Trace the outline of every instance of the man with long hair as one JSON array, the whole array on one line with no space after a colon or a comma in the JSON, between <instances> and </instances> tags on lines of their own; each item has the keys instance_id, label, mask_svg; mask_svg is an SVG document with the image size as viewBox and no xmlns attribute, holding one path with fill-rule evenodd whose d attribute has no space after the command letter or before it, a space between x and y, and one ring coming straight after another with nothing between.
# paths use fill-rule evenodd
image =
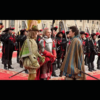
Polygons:
<instances>
[{"instance_id":1,"label":"man with long hair","mask_svg":"<svg viewBox=\"0 0 100 100\"><path fill-rule=\"evenodd\" d=\"M69 78L73 80L74 79L72 78L77 79L85 80L85 74L79 72L81 71L85 72L84 65L84 59L83 55L82 42L79 37L79 31L77 27L75 26L71 26L70 29L69 34L71 38L71 43L69 47L68 46L68 50L65 57L61 67L60 70L61 70L60 75L60 76L64 75L69 77Z\"/></svg>"},{"instance_id":2,"label":"man with long hair","mask_svg":"<svg viewBox=\"0 0 100 100\"><path fill-rule=\"evenodd\" d=\"M39 61L42 62L40 63L44 63L45 59L45 57L42 57L38 52L38 48L37 44L35 40L36 40L38 31L39 31L37 26L34 26L28 30L28 32L27 39L25 40L20 52L19 57L20 57L20 61L22 61L24 68L29 70L29 75L28 80L35 80L37 74L37 70L40 66ZM37 59L39 58L39 60Z\"/></svg>"}]
</instances>

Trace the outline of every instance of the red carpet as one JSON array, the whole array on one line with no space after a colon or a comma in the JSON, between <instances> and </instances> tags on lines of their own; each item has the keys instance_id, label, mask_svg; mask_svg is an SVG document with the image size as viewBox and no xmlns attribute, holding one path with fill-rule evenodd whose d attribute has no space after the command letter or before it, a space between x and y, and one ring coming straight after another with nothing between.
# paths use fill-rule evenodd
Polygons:
<instances>
[{"instance_id":1,"label":"red carpet","mask_svg":"<svg viewBox=\"0 0 100 100\"><path fill-rule=\"evenodd\" d=\"M28 80L28 74L22 73L19 74L11 78L8 78L11 76L17 73L17 72L7 70L1 69L0 70L0 80Z\"/></svg>"},{"instance_id":2,"label":"red carpet","mask_svg":"<svg viewBox=\"0 0 100 100\"><path fill-rule=\"evenodd\" d=\"M96 71L90 72L88 74L93 76L99 79L100 79L100 70ZM65 76L61 77L56 77L49 80L64 80L65 78ZM86 75L86 80L97 80L91 77Z\"/></svg>"},{"instance_id":3,"label":"red carpet","mask_svg":"<svg viewBox=\"0 0 100 100\"><path fill-rule=\"evenodd\" d=\"M11 57L16 58L17 56L17 51L15 51L14 53L13 51L13 56ZM0 58L2 58L2 52L0 52Z\"/></svg>"}]
</instances>

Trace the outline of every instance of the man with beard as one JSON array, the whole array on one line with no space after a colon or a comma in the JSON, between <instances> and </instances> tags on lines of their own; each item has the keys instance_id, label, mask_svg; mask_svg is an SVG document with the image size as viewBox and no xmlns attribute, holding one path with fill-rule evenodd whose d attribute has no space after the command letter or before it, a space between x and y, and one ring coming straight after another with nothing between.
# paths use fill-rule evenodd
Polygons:
<instances>
[{"instance_id":1,"label":"man with beard","mask_svg":"<svg viewBox=\"0 0 100 100\"><path fill-rule=\"evenodd\" d=\"M57 26L53 27L51 29L51 37L53 41L55 44L55 45L56 46L56 41L57 43L56 39L56 35L57 33L56 32L58 28ZM52 65L53 67L52 72L52 76L53 76L57 77L56 72L55 74L56 66L56 58L55 61ZM55 47L55 50L57 48Z\"/></svg>"},{"instance_id":2,"label":"man with beard","mask_svg":"<svg viewBox=\"0 0 100 100\"><path fill-rule=\"evenodd\" d=\"M19 53L21 49L23 44L27 37L26 38L27 33L26 29L22 29L21 31L20 29L20 36L18 32L18 36L16 38L17 44L18 42L18 46L17 49L18 47L17 54L17 63L20 63L20 67L23 68L23 64L20 62L19 61ZM27 72L29 71L25 70L26 73L29 73Z\"/></svg>"},{"instance_id":3,"label":"man with beard","mask_svg":"<svg viewBox=\"0 0 100 100\"><path fill-rule=\"evenodd\" d=\"M82 43L79 36L79 31L77 27L76 26L72 26L71 25L69 34L71 38L71 43L69 47L68 46L68 51L67 52L64 60L62 65L60 69L61 73L60 71L60 76L64 75L65 76L70 78L68 79L74 80L72 79L76 80L78 79L79 81L79 79L83 80L87 79L85 78L85 74L79 72L81 71L85 72L84 65L84 59L83 54Z\"/></svg>"},{"instance_id":4,"label":"man with beard","mask_svg":"<svg viewBox=\"0 0 100 100\"><path fill-rule=\"evenodd\" d=\"M36 75L39 75L37 76L39 80L45 80L50 79L50 78L52 74L52 62L53 64L56 59L56 53L55 44L53 40L52 42L51 35L51 30L48 29L48 28L44 30L43 33L43 37L40 41L39 44L40 50L40 54L43 56L45 56L45 60L44 64L40 67L38 72L40 72Z\"/></svg>"},{"instance_id":5,"label":"man with beard","mask_svg":"<svg viewBox=\"0 0 100 100\"><path fill-rule=\"evenodd\" d=\"M4 64L4 69L14 69L11 67L12 62L11 59L12 61L12 56L13 52L15 49L15 38L13 34L12 36L12 30L14 30L14 28L10 28L12 27L8 28L4 31L2 32L6 32L5 35L4 39L3 40L4 45L3 46L3 53L4 55L2 57L2 64ZM7 65L8 63L8 68L7 67L6 63Z\"/></svg>"}]
</instances>

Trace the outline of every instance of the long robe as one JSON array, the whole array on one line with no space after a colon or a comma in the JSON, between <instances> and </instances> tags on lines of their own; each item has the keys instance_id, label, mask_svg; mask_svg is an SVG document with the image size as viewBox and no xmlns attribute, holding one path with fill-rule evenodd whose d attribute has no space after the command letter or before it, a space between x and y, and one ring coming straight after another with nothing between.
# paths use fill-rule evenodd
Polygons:
<instances>
[{"instance_id":1,"label":"long robe","mask_svg":"<svg viewBox=\"0 0 100 100\"><path fill-rule=\"evenodd\" d=\"M80 74L80 70L84 72L85 72L84 65L84 59L83 54L82 43L78 36L74 36L76 37L72 38L71 43L68 49L68 52L67 52L64 60L60 69L62 71L64 75L68 74L69 76L69 77L73 75L73 74L77 74L76 78L79 78L80 76L80 79L85 80L86 78L85 79L85 74L81 73Z\"/></svg>"}]
</instances>

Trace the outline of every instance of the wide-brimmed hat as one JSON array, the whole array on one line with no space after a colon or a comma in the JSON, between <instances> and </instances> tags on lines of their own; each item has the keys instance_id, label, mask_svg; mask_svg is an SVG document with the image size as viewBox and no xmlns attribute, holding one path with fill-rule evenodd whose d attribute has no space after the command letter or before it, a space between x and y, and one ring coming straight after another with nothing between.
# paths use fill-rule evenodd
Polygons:
<instances>
[{"instance_id":1,"label":"wide-brimmed hat","mask_svg":"<svg viewBox=\"0 0 100 100\"><path fill-rule=\"evenodd\" d=\"M39 31L38 26L33 26L32 28L27 31Z\"/></svg>"},{"instance_id":2,"label":"wide-brimmed hat","mask_svg":"<svg viewBox=\"0 0 100 100\"><path fill-rule=\"evenodd\" d=\"M44 30L40 29L39 32L42 32Z\"/></svg>"},{"instance_id":3,"label":"wide-brimmed hat","mask_svg":"<svg viewBox=\"0 0 100 100\"><path fill-rule=\"evenodd\" d=\"M10 27L8 28L7 28L2 32L8 32L10 30L14 30L16 28L12 27L14 28Z\"/></svg>"},{"instance_id":4,"label":"wide-brimmed hat","mask_svg":"<svg viewBox=\"0 0 100 100\"><path fill-rule=\"evenodd\" d=\"M67 31L66 34L67 36L69 33L69 31Z\"/></svg>"},{"instance_id":5,"label":"wide-brimmed hat","mask_svg":"<svg viewBox=\"0 0 100 100\"><path fill-rule=\"evenodd\" d=\"M86 33L83 31L80 32L81 35Z\"/></svg>"},{"instance_id":6,"label":"wide-brimmed hat","mask_svg":"<svg viewBox=\"0 0 100 100\"><path fill-rule=\"evenodd\" d=\"M56 27L51 28L51 32L53 30L57 31L58 27L59 26L54 26Z\"/></svg>"}]
</instances>

